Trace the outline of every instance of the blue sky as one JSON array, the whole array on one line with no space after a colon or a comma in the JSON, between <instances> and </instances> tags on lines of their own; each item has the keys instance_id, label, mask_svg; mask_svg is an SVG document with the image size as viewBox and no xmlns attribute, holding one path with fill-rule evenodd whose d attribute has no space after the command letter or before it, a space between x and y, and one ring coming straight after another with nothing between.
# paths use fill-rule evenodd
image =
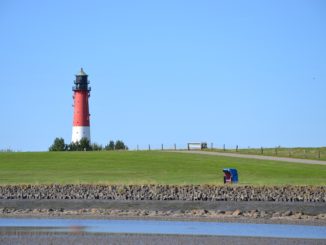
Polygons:
<instances>
[{"instance_id":1,"label":"blue sky","mask_svg":"<svg viewBox=\"0 0 326 245\"><path fill-rule=\"evenodd\" d=\"M221 148L224 143L228 147L290 146L326 146L326 2L321 0L272 1L69 1L7 1L0 2L0 18L1 42L0 49L1 119L0 148L24 151L45 151L57 136L70 143L72 123L72 87L75 76L81 66L88 73L92 88L90 102L92 141L105 145L109 140L122 139L132 150L138 145L144 149L149 143L154 147L176 144L183 148L188 141L205 141Z\"/></svg>"}]
</instances>

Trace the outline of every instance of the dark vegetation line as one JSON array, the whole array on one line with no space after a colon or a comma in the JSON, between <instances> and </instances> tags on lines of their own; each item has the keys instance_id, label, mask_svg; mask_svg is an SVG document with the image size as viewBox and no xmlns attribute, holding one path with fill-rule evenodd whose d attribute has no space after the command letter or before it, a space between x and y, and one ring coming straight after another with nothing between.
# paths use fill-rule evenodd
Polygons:
<instances>
[{"instance_id":1,"label":"dark vegetation line","mask_svg":"<svg viewBox=\"0 0 326 245\"><path fill-rule=\"evenodd\" d=\"M122 140L117 140L116 142L112 141L109 141L109 143L103 147L102 145L95 143L91 144L89 140L86 138L82 138L80 141L76 142L72 142L69 144L65 143L63 138L55 138L53 144L49 147L49 151L92 151L113 150L128 150L128 148L124 143Z\"/></svg>"}]
</instances>

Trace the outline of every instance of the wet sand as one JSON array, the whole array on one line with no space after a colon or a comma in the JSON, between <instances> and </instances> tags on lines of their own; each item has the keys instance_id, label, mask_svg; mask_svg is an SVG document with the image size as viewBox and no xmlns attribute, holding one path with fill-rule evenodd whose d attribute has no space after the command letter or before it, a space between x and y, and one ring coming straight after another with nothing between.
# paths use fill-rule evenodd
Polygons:
<instances>
[{"instance_id":1,"label":"wet sand","mask_svg":"<svg viewBox=\"0 0 326 245\"><path fill-rule=\"evenodd\" d=\"M0 208L29 209L33 209L37 208L42 209L58 209L62 208L68 210L75 210L85 208L119 209L142 209L150 211L157 210L167 211L204 209L209 210L217 210L230 211L238 209L242 211L261 210L268 212L285 212L289 210L296 212L300 212L311 215L316 215L322 213L326 213L326 203L320 202L321 203L313 202L282 202L260 201L180 201L170 200L162 201L148 200L136 201L114 200L65 200L55 199L47 200L42 199L38 200L28 199L23 200L21 199L0 199Z\"/></svg>"},{"instance_id":2,"label":"wet sand","mask_svg":"<svg viewBox=\"0 0 326 245\"><path fill-rule=\"evenodd\" d=\"M41 217L80 218L111 219L147 219L170 220L192 220L226 222L255 223L301 224L310 225L326 225L326 203L282 202L241 202L227 201L213 202L191 201L125 201L91 200L0 200L0 217Z\"/></svg>"},{"instance_id":3,"label":"wet sand","mask_svg":"<svg viewBox=\"0 0 326 245\"><path fill-rule=\"evenodd\" d=\"M153 245L151 244L160 245L167 244L190 245L194 245L201 244L205 245L216 244L225 244L229 245L232 244L239 245L246 244L259 245L264 244L283 245L298 244L302 245L309 244L325 244L325 240L317 239L304 239L282 238L267 238L245 237L212 236L175 235L161 235L129 234L94 234L82 233L78 234L66 233L49 233L45 234L18 232L10 233L0 233L0 244L5 245L20 244L25 245L48 244L56 245L57 244L114 244Z\"/></svg>"}]
</instances>

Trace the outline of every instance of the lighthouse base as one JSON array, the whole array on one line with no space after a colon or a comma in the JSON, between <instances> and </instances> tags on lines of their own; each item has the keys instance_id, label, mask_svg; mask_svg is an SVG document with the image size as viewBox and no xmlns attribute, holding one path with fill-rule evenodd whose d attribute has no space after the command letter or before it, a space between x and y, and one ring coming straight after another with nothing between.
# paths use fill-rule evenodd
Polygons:
<instances>
[{"instance_id":1,"label":"lighthouse base","mask_svg":"<svg viewBox=\"0 0 326 245\"><path fill-rule=\"evenodd\" d=\"M90 142L90 127L88 126L73 126L72 133L72 140L70 140L74 143L78 142L83 138L87 138Z\"/></svg>"}]
</instances>

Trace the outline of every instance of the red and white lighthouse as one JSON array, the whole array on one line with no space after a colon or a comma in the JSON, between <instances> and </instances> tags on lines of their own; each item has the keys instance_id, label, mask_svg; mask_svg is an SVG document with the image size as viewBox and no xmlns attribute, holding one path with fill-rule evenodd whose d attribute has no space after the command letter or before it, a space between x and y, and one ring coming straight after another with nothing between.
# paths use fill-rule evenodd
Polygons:
<instances>
[{"instance_id":1,"label":"red and white lighthouse","mask_svg":"<svg viewBox=\"0 0 326 245\"><path fill-rule=\"evenodd\" d=\"M90 135L90 120L89 107L88 98L90 97L90 93L91 89L88 85L89 83L88 79L88 75L84 72L82 67L80 71L76 76L76 80L74 81L74 85L72 89L74 93L73 97L74 103L73 105L74 109L73 119L72 140L73 143L79 142L82 138L86 138L90 141L91 140Z\"/></svg>"}]
</instances>

